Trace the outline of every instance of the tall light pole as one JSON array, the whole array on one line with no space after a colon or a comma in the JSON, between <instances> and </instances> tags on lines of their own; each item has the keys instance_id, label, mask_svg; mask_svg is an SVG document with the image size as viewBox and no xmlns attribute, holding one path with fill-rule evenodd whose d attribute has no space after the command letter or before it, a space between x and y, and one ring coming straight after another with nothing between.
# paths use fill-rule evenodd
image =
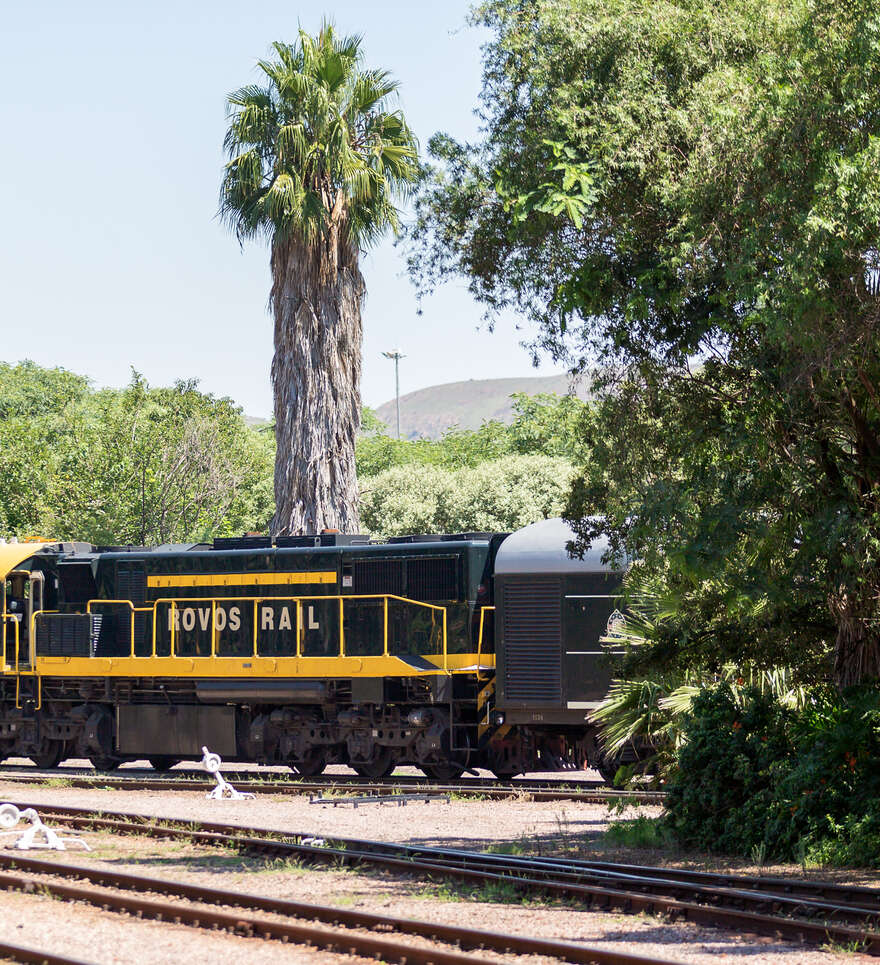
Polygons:
<instances>
[{"instance_id":1,"label":"tall light pole","mask_svg":"<svg viewBox=\"0 0 880 965\"><path fill-rule=\"evenodd\" d=\"M383 356L394 361L395 365L395 382L396 404L396 429L397 438L400 439L400 403L399 380L399 361L406 356L396 350L392 352L382 352Z\"/></svg>"}]
</instances>

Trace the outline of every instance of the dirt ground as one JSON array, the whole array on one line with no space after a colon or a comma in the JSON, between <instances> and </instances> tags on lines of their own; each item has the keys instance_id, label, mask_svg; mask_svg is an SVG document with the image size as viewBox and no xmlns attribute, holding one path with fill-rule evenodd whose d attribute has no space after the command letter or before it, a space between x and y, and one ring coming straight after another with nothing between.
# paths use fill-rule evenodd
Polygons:
<instances>
[{"instance_id":1,"label":"dirt ground","mask_svg":"<svg viewBox=\"0 0 880 965\"><path fill-rule=\"evenodd\" d=\"M358 909L405 918L446 922L489 930L565 940L677 962L706 965L718 958L755 965L819 965L868 959L845 949L790 945L643 915L604 914L557 903L531 900L450 884L429 884L380 871L341 870L244 857L188 844L100 833L83 834L93 850L44 853L46 857L257 894ZM466 800L411 802L404 806L373 804L328 806L310 803L307 796L260 795L254 801L207 801L202 792L180 791L157 792L69 788L60 777L50 787L4 781L0 772L0 801L95 807L172 818L211 820L299 833L507 850L519 853L565 853L578 856L721 869L728 865L687 855L610 847L604 836L609 821L617 818L603 806L553 802ZM346 957L294 946L199 931L186 926L144 921L40 895L1 893L0 939L103 964L134 962L161 965L204 955L214 962L339 962ZM810 871L810 875L879 886L875 876ZM657 814L656 807L629 808L625 816ZM801 868L765 868L765 873L802 874ZM523 965L537 961L510 957Z\"/></svg>"}]
</instances>

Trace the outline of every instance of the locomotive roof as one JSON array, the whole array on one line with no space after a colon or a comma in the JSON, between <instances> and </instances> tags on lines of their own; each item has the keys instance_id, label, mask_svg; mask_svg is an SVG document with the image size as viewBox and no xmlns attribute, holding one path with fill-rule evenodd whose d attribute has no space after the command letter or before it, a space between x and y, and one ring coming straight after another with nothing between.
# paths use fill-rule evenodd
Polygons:
<instances>
[{"instance_id":1,"label":"locomotive roof","mask_svg":"<svg viewBox=\"0 0 880 965\"><path fill-rule=\"evenodd\" d=\"M624 567L608 565L602 559L608 548L607 539L602 538L594 540L582 559L570 555L566 548L567 544L575 539L575 534L563 519L554 518L537 522L514 532L504 540L498 551L495 564L495 573L499 575L510 574L530 574L607 573L620 572Z\"/></svg>"},{"instance_id":2,"label":"locomotive roof","mask_svg":"<svg viewBox=\"0 0 880 965\"><path fill-rule=\"evenodd\" d=\"M385 541L352 540L342 535L340 539L312 545L290 545L287 539L279 539L277 544L267 538L262 545L255 545L251 539L226 539L213 543L166 544L158 546L92 546L88 544L77 544L75 550L64 555L67 561L86 561L161 558L191 556L206 560L228 558L244 558L266 555L288 558L301 556L307 558L320 553L368 555L431 555L440 551L447 554L471 547L485 547L494 534L484 533L463 533L458 534L420 535L393 538Z\"/></svg>"}]
</instances>

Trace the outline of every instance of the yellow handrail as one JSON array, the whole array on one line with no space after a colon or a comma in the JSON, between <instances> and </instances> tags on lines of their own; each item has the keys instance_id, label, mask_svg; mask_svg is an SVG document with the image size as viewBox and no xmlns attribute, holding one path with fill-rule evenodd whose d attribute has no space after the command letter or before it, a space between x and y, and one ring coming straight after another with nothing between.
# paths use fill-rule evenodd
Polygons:
<instances>
[{"instance_id":1,"label":"yellow handrail","mask_svg":"<svg viewBox=\"0 0 880 965\"><path fill-rule=\"evenodd\" d=\"M495 612L495 605L491 606L482 606L480 613L477 656L477 680L481 680L481 657L484 632L484 618L487 611Z\"/></svg>"},{"instance_id":2,"label":"yellow handrail","mask_svg":"<svg viewBox=\"0 0 880 965\"><path fill-rule=\"evenodd\" d=\"M89 601L96 603L128 602L131 609L132 631L132 648L134 636L133 620L135 612L151 612L153 616L152 637L152 656L156 655L157 635L159 623L159 607L165 605L170 606L173 612L180 604L192 604L211 605L211 656L217 657L217 632L216 609L218 604L253 604L253 655L259 656L259 603L296 604L296 655L302 657L302 642L303 630L302 611L303 603L309 601L328 602L337 601L339 605L340 637L338 657L345 657L345 607L347 603L371 599L383 601L383 656L389 656L388 602L394 600L442 614L442 644L443 670L448 669L447 611L444 606L414 600L394 594L353 594L349 595L314 595L290 597L274 596L196 597L165 597L154 600L151 607L136 608L128 601ZM176 656L177 621L172 617L170 624L171 643L170 656Z\"/></svg>"},{"instance_id":3,"label":"yellow handrail","mask_svg":"<svg viewBox=\"0 0 880 965\"><path fill-rule=\"evenodd\" d=\"M135 607L131 601L123 599L98 599L88 601L86 609L87 615L92 613L92 605L123 605L128 606L130 613L130 656L135 658L135 628L134 613L153 613L153 607ZM152 655L155 656L155 648Z\"/></svg>"},{"instance_id":4,"label":"yellow handrail","mask_svg":"<svg viewBox=\"0 0 880 965\"><path fill-rule=\"evenodd\" d=\"M18 661L20 641L20 620L18 614L11 614L4 611L0 616L3 628L3 665L5 670L8 666L7 655L7 647L6 626L8 621L11 621L15 627L15 670L18 671Z\"/></svg>"}]
</instances>

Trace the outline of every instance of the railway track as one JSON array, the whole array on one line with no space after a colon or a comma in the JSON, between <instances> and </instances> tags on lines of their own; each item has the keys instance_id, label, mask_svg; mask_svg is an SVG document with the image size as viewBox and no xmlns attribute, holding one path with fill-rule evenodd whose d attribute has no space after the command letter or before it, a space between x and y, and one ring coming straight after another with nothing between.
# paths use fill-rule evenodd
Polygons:
<instances>
[{"instance_id":1,"label":"railway track","mask_svg":"<svg viewBox=\"0 0 880 965\"><path fill-rule=\"evenodd\" d=\"M39 891L61 900L84 902L105 910L212 930L222 929L240 936L307 945L321 949L413 965L459 965L466 962L490 961L467 953L492 951L500 954L535 955L583 965L674 965L667 961L565 942L490 932L437 923L394 918L376 914L253 895L91 867L16 856L0 855L0 890ZM285 919L265 918L266 913Z\"/></svg>"},{"instance_id":2,"label":"railway track","mask_svg":"<svg viewBox=\"0 0 880 965\"><path fill-rule=\"evenodd\" d=\"M0 942L0 960L24 963L33 963L33 965L92 965L92 963L79 960L38 949L8 943Z\"/></svg>"},{"instance_id":3,"label":"railway track","mask_svg":"<svg viewBox=\"0 0 880 965\"><path fill-rule=\"evenodd\" d=\"M171 827L141 815L36 804L44 818L78 827L193 841L200 844L234 848L251 854L341 865L373 865L400 873L432 879L448 878L469 886L504 886L512 895L543 894L577 903L581 907L604 911L645 912L750 934L767 935L783 940L820 944L832 941L880 956L880 893L870 889L794 879L755 878L560 858L528 857L340 838L322 839L298 833L286 834L223 824L177 821ZM36 805L15 802L21 808Z\"/></svg>"},{"instance_id":4,"label":"railway track","mask_svg":"<svg viewBox=\"0 0 880 965\"><path fill-rule=\"evenodd\" d=\"M522 781L502 783L488 779L472 778L442 783L420 778L404 777L373 781L367 779L329 776L318 779L289 777L268 778L245 772L224 772L224 777L240 789L259 794L314 794L350 792L362 795L426 793L501 800L526 796L533 801L571 801L600 804L618 802L662 805L664 794L657 791L622 791L589 782ZM44 784L62 781L66 787L124 790L177 791L208 791L215 784L196 771L173 772L181 776L158 777L151 771L134 775L65 769L36 773L26 768L16 769L0 769L0 780L13 783Z\"/></svg>"}]
</instances>

